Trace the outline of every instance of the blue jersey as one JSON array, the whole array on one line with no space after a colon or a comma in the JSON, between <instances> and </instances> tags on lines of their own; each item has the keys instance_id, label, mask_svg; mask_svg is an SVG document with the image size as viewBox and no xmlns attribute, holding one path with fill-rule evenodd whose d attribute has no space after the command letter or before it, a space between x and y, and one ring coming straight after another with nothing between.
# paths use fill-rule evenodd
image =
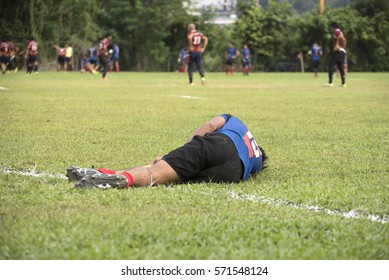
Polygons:
<instances>
[{"instance_id":1,"label":"blue jersey","mask_svg":"<svg viewBox=\"0 0 389 280\"><path fill-rule=\"evenodd\" d=\"M242 56L242 60L248 62L250 61L250 49L243 48L241 51Z\"/></svg>"},{"instance_id":2,"label":"blue jersey","mask_svg":"<svg viewBox=\"0 0 389 280\"><path fill-rule=\"evenodd\" d=\"M89 60L97 60L97 49L94 47L92 47L88 49L88 54Z\"/></svg>"},{"instance_id":3,"label":"blue jersey","mask_svg":"<svg viewBox=\"0 0 389 280\"><path fill-rule=\"evenodd\" d=\"M185 61L186 55L186 51L184 48L180 50L180 57L182 61Z\"/></svg>"},{"instance_id":4,"label":"blue jersey","mask_svg":"<svg viewBox=\"0 0 389 280\"><path fill-rule=\"evenodd\" d=\"M116 43L113 48L113 53L112 55L113 59L119 59L119 54L120 50L118 45Z\"/></svg>"},{"instance_id":5,"label":"blue jersey","mask_svg":"<svg viewBox=\"0 0 389 280\"><path fill-rule=\"evenodd\" d=\"M237 54L237 49L233 47L228 47L226 53L227 51L227 59L230 60L234 59L234 58Z\"/></svg>"},{"instance_id":6,"label":"blue jersey","mask_svg":"<svg viewBox=\"0 0 389 280\"><path fill-rule=\"evenodd\" d=\"M233 142L237 150L244 167L243 180L246 180L249 176L257 173L261 170L263 165L262 160L262 153L259 148L251 133L245 125L237 118L231 115L222 114L224 115L221 115L226 121L222 128L221 128L215 132L222 133L229 137Z\"/></svg>"},{"instance_id":7,"label":"blue jersey","mask_svg":"<svg viewBox=\"0 0 389 280\"><path fill-rule=\"evenodd\" d=\"M321 53L322 51L320 46L316 45L314 45L311 49L312 60L320 60Z\"/></svg>"}]
</instances>

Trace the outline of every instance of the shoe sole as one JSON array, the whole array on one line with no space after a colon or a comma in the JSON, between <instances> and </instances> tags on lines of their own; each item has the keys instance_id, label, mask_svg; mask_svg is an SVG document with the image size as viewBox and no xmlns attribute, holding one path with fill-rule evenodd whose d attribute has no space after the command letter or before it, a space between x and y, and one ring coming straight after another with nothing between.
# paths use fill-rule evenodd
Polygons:
<instances>
[{"instance_id":1,"label":"shoe sole","mask_svg":"<svg viewBox=\"0 0 389 280\"><path fill-rule=\"evenodd\" d=\"M103 189L114 188L123 188L128 186L128 182L126 177L122 175L116 174L103 174L99 173L99 174L88 175L84 177L75 184L76 189L77 188L91 188L95 187Z\"/></svg>"},{"instance_id":2,"label":"shoe sole","mask_svg":"<svg viewBox=\"0 0 389 280\"><path fill-rule=\"evenodd\" d=\"M97 170L89 169L85 168L81 168L74 166L72 166L67 168L66 177L67 177L69 181L78 181L85 177L87 175L91 175L99 173ZM78 171L83 170L85 171L82 173Z\"/></svg>"}]
</instances>

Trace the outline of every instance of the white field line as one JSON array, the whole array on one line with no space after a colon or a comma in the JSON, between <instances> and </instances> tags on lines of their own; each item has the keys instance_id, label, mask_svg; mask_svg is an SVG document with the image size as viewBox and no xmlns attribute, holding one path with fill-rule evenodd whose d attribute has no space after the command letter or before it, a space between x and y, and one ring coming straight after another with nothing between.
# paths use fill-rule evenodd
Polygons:
<instances>
[{"instance_id":1,"label":"white field line","mask_svg":"<svg viewBox=\"0 0 389 280\"><path fill-rule=\"evenodd\" d=\"M14 174L23 175L21 176L38 177L42 178L47 177L52 178L67 179L67 177L66 176L62 174L58 174L43 172L37 172L36 170L36 166L32 169L28 171L24 171L6 167L0 164L0 167L3 172L7 174L13 173Z\"/></svg>"},{"instance_id":2,"label":"white field line","mask_svg":"<svg viewBox=\"0 0 389 280\"><path fill-rule=\"evenodd\" d=\"M189 99L207 99L203 97L189 96L183 95L181 96L177 96L178 98Z\"/></svg>"},{"instance_id":3,"label":"white field line","mask_svg":"<svg viewBox=\"0 0 389 280\"><path fill-rule=\"evenodd\" d=\"M359 212L356 210L344 211L327 209L319 206L303 204L302 205L296 204L290 201L279 199L269 198L261 196L250 195L244 194L238 194L234 192L230 193L231 198L238 200L245 201L250 201L256 203L269 204L279 206L286 206L291 208L304 210L312 212L317 212L324 213L330 215L340 216L346 218L362 218L367 219L374 222L378 222L384 224L389 222L389 217L387 216L381 217L377 215L366 213Z\"/></svg>"},{"instance_id":4,"label":"white field line","mask_svg":"<svg viewBox=\"0 0 389 280\"><path fill-rule=\"evenodd\" d=\"M250 201L256 203L268 204L272 205L281 206L285 206L296 209L304 210L312 212L317 212L324 213L330 215L340 216L346 218L350 218L367 219L373 222L378 222L384 224L389 223L389 217L387 216L381 217L377 215L366 213L359 212L356 210L344 211L327 209L319 206L303 204L302 205L296 204L290 201L279 199L269 198L261 196L250 195L246 194L238 194L234 192L229 192L228 195L233 199L244 201ZM46 177L62 179L67 179L66 175L60 174L51 173L43 172L36 172L36 166L32 169L28 171L24 171L6 167L0 164L0 167L3 172L7 174L16 174L24 176L35 177L39 177L41 178ZM192 190L194 189L188 189L188 191L198 193L208 196L212 193L201 191L203 192Z\"/></svg>"},{"instance_id":5,"label":"white field line","mask_svg":"<svg viewBox=\"0 0 389 280\"><path fill-rule=\"evenodd\" d=\"M0 90L7 90L7 88L0 86Z\"/></svg>"}]
</instances>

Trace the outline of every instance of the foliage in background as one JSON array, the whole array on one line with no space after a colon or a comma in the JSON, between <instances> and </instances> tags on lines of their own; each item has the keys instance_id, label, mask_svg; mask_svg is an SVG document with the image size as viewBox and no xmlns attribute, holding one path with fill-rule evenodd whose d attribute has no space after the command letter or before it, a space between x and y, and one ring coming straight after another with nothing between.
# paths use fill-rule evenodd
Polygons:
<instances>
[{"instance_id":1,"label":"foliage in background","mask_svg":"<svg viewBox=\"0 0 389 280\"><path fill-rule=\"evenodd\" d=\"M76 61L91 45L96 45L104 34L108 31L112 32L114 40L121 48L121 64L123 70L148 71L171 71L176 69L178 50L186 45L185 33L188 23L193 22L210 38L210 44L204 56L204 64L208 71L218 71L223 68L224 60L223 54L229 42L233 41L239 50L244 42L249 44L254 55L253 59L256 69L269 71L278 70L280 63L297 62L296 56L298 52L307 50L312 42L316 41L323 46L326 55L328 53L330 41L328 26L331 21L337 21L346 35L348 42L348 57L352 71L388 71L389 64L389 2L377 0L366 1L360 0L327 0L324 15L319 15L317 1L283 0L264 1L244 0L238 1L238 13L239 19L234 26L221 27L209 23L214 15L211 11L203 11L201 16L190 15L184 7L183 0L172 1L166 0L65 0L61 1L51 0L2 0L0 4L1 39L15 41L23 50L27 37L32 36L36 37L40 44L40 59L44 67L55 63L56 52L51 45L70 43L74 45ZM20 55L19 61L24 61Z\"/></svg>"}]
</instances>

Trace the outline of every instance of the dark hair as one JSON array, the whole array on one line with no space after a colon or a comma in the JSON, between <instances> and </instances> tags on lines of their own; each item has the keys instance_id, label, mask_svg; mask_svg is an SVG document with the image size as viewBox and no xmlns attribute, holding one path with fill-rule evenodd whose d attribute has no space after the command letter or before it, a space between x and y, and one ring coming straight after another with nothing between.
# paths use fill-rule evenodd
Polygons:
<instances>
[{"instance_id":1,"label":"dark hair","mask_svg":"<svg viewBox=\"0 0 389 280\"><path fill-rule=\"evenodd\" d=\"M330 27L337 28L338 26L338 24L334 21L333 20L330 24Z\"/></svg>"},{"instance_id":2,"label":"dark hair","mask_svg":"<svg viewBox=\"0 0 389 280\"><path fill-rule=\"evenodd\" d=\"M265 152L263 148L259 146L258 146L262 154L262 161L263 165L262 170L266 168L267 168L267 163L268 157Z\"/></svg>"},{"instance_id":3,"label":"dark hair","mask_svg":"<svg viewBox=\"0 0 389 280\"><path fill-rule=\"evenodd\" d=\"M109 32L107 32L105 36L105 38L106 38L110 36L111 36L113 35Z\"/></svg>"}]
</instances>

